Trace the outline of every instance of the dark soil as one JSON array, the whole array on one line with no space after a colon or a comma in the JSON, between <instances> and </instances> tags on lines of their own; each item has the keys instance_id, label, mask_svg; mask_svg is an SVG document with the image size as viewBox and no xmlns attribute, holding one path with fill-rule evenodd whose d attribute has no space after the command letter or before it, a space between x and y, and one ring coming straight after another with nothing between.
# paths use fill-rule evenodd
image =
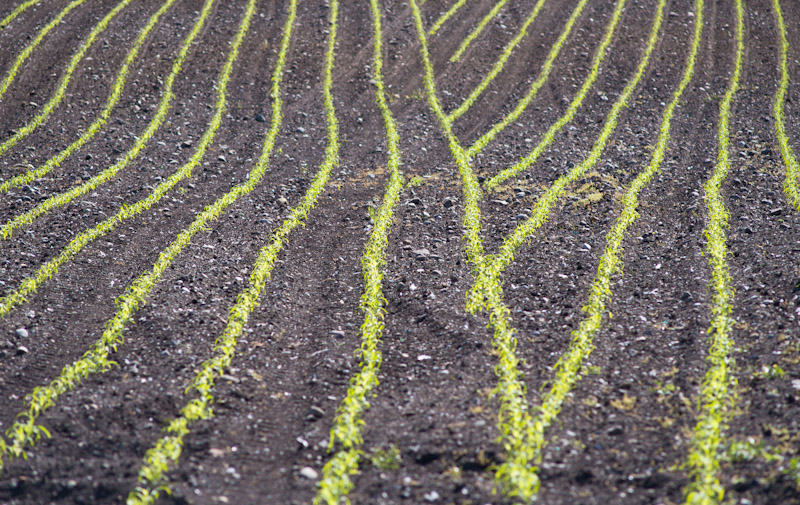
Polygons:
<instances>
[{"instance_id":1,"label":"dark soil","mask_svg":"<svg viewBox=\"0 0 800 505\"><path fill-rule=\"evenodd\" d=\"M317 484L299 473L305 466L322 472L333 416L358 365L353 353L360 345L362 277L360 257L371 227L369 208L379 205L388 179L385 132L372 87L372 34L369 2L342 2L333 90L340 127L341 161L306 225L291 234L238 347L232 369L217 383L213 418L194 425L172 477L175 492L162 503L309 504ZM673 121L670 148L662 169L641 195L640 217L625 239L624 273L613 282L614 295L584 376L547 435L539 500L548 504L679 504L689 477L683 469L706 363L710 273L702 234L707 218L702 190L716 160L718 108L732 69L735 21L732 2L708 0L698 68ZM461 179L424 93L417 37L408 3L388 0L384 3L385 81L399 128L404 174L422 176L422 184L404 191L389 239L383 291L387 300L380 384L364 418L364 453L399 452L397 465L378 466L365 457L350 498L353 504L452 503L467 505L513 503L494 492L492 467L505 459L497 438L494 364L488 318L465 313L465 295L474 278L463 251ZM257 190L240 200L182 253L140 309L114 359L119 365L80 384L40 419L53 435L30 450L28 460L11 460L0 478L0 504L120 503L134 486L143 455L186 401L183 391L211 350L261 248L306 189L324 156L326 131L321 79L328 28L328 4L301 0L283 88L285 116L269 174ZM784 170L774 133L772 103L779 77L777 31L770 0L748 0L742 87L735 100L731 127L733 168L722 189L730 212L729 265L735 289L737 404L726 438L753 451L745 456L723 448L722 481L732 502L766 504L800 503L797 476L784 470L800 446L800 327L800 216L783 195ZM244 179L260 153L271 107L268 90L289 2L261 1L228 87L228 112L202 167L152 209L92 244L0 323L0 430L11 425L33 387L46 384L94 342L115 310L114 301L202 209ZM586 205L574 186L504 276L504 291L518 335L529 400L534 407L580 320L608 231L619 212L622 192L648 162L664 109L681 77L692 34L692 2L671 1L650 67L599 165L579 185L590 184L603 197ZM219 1L184 65L168 120L133 164L110 183L45 216L0 245L0 296L8 293L83 230L137 200L189 159L213 112L218 75L246 2ZM485 247L492 253L549 184L589 152L612 105L637 66L658 2L630 0L599 78L583 107L536 166L483 201ZM165 15L143 48L111 122L94 140L47 177L0 196L2 222L101 171L129 149L154 114L174 57L202 7L202 0L181 0ZM41 164L80 135L102 109L117 71L139 31L162 2L140 0L124 10L86 54L64 98L47 123L0 159L2 181L20 172L21 163ZM476 159L476 172L486 178L525 155L567 107L586 76L615 2L590 1L558 59L550 79L525 113ZM532 2L511 0L458 64L447 60L494 2L469 2L429 41L440 96L447 111L455 108L483 76L528 15ZM29 60L0 106L0 141L27 122L48 99L71 55L115 0L89 0L53 31ZM466 144L476 139L523 98L577 1L549 0L502 73L454 129ZM59 0L32 7L0 33L0 68L4 73L38 29L69 2ZM800 146L798 108L800 9L782 1L791 46L787 128L794 146ZM427 27L450 6L451 1L429 0L421 7ZM4 17L20 0L0 7Z\"/></svg>"}]
</instances>

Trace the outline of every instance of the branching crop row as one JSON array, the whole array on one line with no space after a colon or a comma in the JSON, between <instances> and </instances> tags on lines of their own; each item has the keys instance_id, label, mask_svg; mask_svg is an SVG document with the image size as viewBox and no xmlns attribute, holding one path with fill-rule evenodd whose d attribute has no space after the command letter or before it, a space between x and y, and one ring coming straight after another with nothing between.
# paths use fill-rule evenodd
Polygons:
<instances>
[{"instance_id":1,"label":"branching crop row","mask_svg":"<svg viewBox=\"0 0 800 505\"><path fill-rule=\"evenodd\" d=\"M11 189L28 183L47 174L57 167L67 158L77 151L105 126L114 108L122 96L130 70L130 67L138 56L140 50L144 42L161 17L177 0L166 0L160 9L151 16L147 24L137 37L122 66L119 70L110 95L102 112L78 139L54 156L41 166L9 179L0 184L0 193L5 192ZM29 133L46 119L40 115L11 139L21 137L23 131L27 129ZM77 60L73 57L73 61L77 64ZM62 86L66 87L66 81Z\"/></svg>"},{"instance_id":2,"label":"branching crop row","mask_svg":"<svg viewBox=\"0 0 800 505\"><path fill-rule=\"evenodd\" d=\"M785 114L784 110L789 80L789 76L787 62L789 47L784 20L780 5L780 0L773 0L773 7L776 16L779 35L780 53L780 82L774 99L773 112L775 123L775 129L781 153L786 169L786 176L784 182L784 191L789 202L794 206L796 210L800 211L800 189L797 184L800 179L800 165L788 141L785 128Z\"/></svg>"},{"instance_id":3,"label":"branching crop row","mask_svg":"<svg viewBox=\"0 0 800 505\"><path fill-rule=\"evenodd\" d=\"M236 186L197 216L191 225L182 231L178 236L159 256L152 269L138 277L115 302L118 309L114 316L107 322L102 336L80 359L64 368L58 377L45 386L36 388L28 397L29 407L17 416L17 420L6 432L7 440L0 440L0 470L2 470L3 460L25 456L25 447L34 445L42 434L49 436L46 429L36 423L40 415L55 403L60 396L77 385L90 375L107 371L114 363L108 359L124 341L124 329L140 306L145 303L146 298L183 249L199 231L205 229L209 221L218 218L225 209L239 198L251 192L262 179L269 166L269 161L282 120L281 82L296 12L296 0L292 0L290 13L285 29L277 62L272 78L271 96L272 102L272 116L270 128L265 138L261 156L249 175L247 182ZM252 12L248 11L247 22L252 16ZM241 39L245 35L240 27ZM241 42L235 48L237 52Z\"/></svg>"},{"instance_id":4,"label":"branching crop row","mask_svg":"<svg viewBox=\"0 0 800 505\"><path fill-rule=\"evenodd\" d=\"M488 74L484 77L480 83L461 104L458 108L449 114L449 119L454 122L463 115L474 103L494 79L501 71L514 50L527 34L527 30L536 18L547 0L538 0L533 9L515 36L505 47L500 56ZM572 26L568 26L563 30L568 31Z\"/></svg>"},{"instance_id":5,"label":"branching crop row","mask_svg":"<svg viewBox=\"0 0 800 505\"><path fill-rule=\"evenodd\" d=\"M86 53L102 32L106 30L111 20L134 0L121 0L92 30L89 35L71 59L60 80L55 92L37 115L27 124L21 128L11 137L0 145L0 156L5 153L22 139L44 123L54 110L62 101L73 73ZM0 88L0 99L4 95L17 73L24 59L20 59L32 45L29 45L18 58ZM66 10L61 13L66 14Z\"/></svg>"},{"instance_id":6,"label":"branching crop row","mask_svg":"<svg viewBox=\"0 0 800 505\"><path fill-rule=\"evenodd\" d=\"M127 151L124 157L86 182L67 191L50 197L32 209L16 216L0 227L0 235L4 239L10 238L14 231L24 226L31 224L40 216L60 206L66 205L76 198L92 191L115 176L136 159L163 123L171 106L174 97L173 86L194 40L200 33L211 11L215 0L206 0L199 18L186 38L178 55L175 59L170 73L165 82L164 91L155 114L145 130L137 139L133 147Z\"/></svg>"},{"instance_id":7,"label":"branching crop row","mask_svg":"<svg viewBox=\"0 0 800 505\"><path fill-rule=\"evenodd\" d=\"M353 486L350 476L357 473L363 440L361 432L364 421L360 418L370 405L367 398L378 384L377 376L382 360L382 355L377 346L382 336L384 327L384 307L385 300L382 290L383 269L385 265L386 248L396 205L403 188L403 178L399 169L401 157L397 127L388 105L382 76L383 62L381 16L379 0L370 0L373 20L373 77L376 89L376 100L382 115L386 131L389 155L388 162L390 177L383 200L375 216L374 225L361 258L364 281L364 292L361 298L361 308L365 316L361 329L362 343L357 355L360 359L360 371L352 377L345 397L339 406L331 432L329 449L339 448L323 468L323 476L313 504L339 505L346 497Z\"/></svg>"},{"instance_id":8,"label":"branching crop row","mask_svg":"<svg viewBox=\"0 0 800 505\"><path fill-rule=\"evenodd\" d=\"M425 73L424 78L429 103L447 136L453 156L461 172L465 203L464 225L467 257L472 265L481 296L471 296L467 308L473 312L484 308L489 312L490 324L494 331L493 346L499 361L495 368L499 380L495 393L501 398L498 425L507 460L496 469L496 481L506 495L526 503L531 501L538 489L539 481L534 464L536 460L535 426L529 411L523 379L515 352L516 345L515 330L511 327L508 307L504 304L498 266L503 265L492 257L485 255L480 234L480 189L465 152L452 131L452 125L443 111L436 95L432 69L418 7L410 0L417 27ZM596 163L615 128L622 109L641 80L648 65L650 56L657 42L666 0L661 0L653 24L653 28L637 71L617 101L589 157L573 175L577 177ZM555 184L548 193L553 203L572 179L565 175L561 185ZM537 216L544 222L549 212Z\"/></svg>"},{"instance_id":9,"label":"branching crop row","mask_svg":"<svg viewBox=\"0 0 800 505\"><path fill-rule=\"evenodd\" d=\"M527 502L535 493L537 483L530 467L530 453L527 449L526 428L531 422L524 383L515 353L516 342L513 330L509 324L508 308L502 303L502 296L499 289L492 292L491 324L494 328L493 348L500 358L495 370L499 380L496 392L500 397L499 423L502 443L506 453L506 461L496 470L496 478L504 493ZM436 94L433 71L428 51L426 38L419 10L414 0L410 0L420 43L420 48L424 69L424 82L429 104L437 118L448 140L451 152L462 178L462 189L465 201L464 221L466 254L476 277L484 267L485 256L481 236L481 220L479 204L482 197L480 188L464 149L452 131L452 125L443 110Z\"/></svg>"},{"instance_id":10,"label":"branching crop row","mask_svg":"<svg viewBox=\"0 0 800 505\"><path fill-rule=\"evenodd\" d=\"M570 34L578 18L583 11L588 0L580 0L573 11L557 41L551 48L547 58L543 65L537 78L531 85L526 95L517 104L513 110L500 121L494 125L473 144L467 151L467 156L472 157L483 149L503 130L521 115L537 95L548 79L554 62Z\"/></svg>"},{"instance_id":11,"label":"branching crop row","mask_svg":"<svg viewBox=\"0 0 800 505\"><path fill-rule=\"evenodd\" d=\"M615 273L622 273L623 240L628 229L638 217L639 194L659 170L669 144L671 121L683 93L693 76L696 58L701 39L703 20L703 0L696 0L695 9L696 14L693 40L682 79L663 115L658 138L649 165L633 181L622 200L622 211L606 237L606 247L600 259L597 274L590 288L588 303L582 308L586 315L572 335L572 340L567 351L561 356L555 366L555 375L547 390L543 394L539 411L532 423L531 443L534 449L534 460L536 465L541 463L542 449L546 443L545 432L558 415L564 402L579 379L584 361L594 349L593 339L599 330L604 316L607 312L606 304L612 295L611 280Z\"/></svg>"},{"instance_id":12,"label":"branching crop row","mask_svg":"<svg viewBox=\"0 0 800 505\"><path fill-rule=\"evenodd\" d=\"M447 20L451 17L465 4L466 4L467 0L457 0L451 7L448 11L441 15L434 23L427 34L432 37L444 24Z\"/></svg>"},{"instance_id":13,"label":"branching crop row","mask_svg":"<svg viewBox=\"0 0 800 505\"><path fill-rule=\"evenodd\" d=\"M245 327L253 310L258 306L258 299L271 273L278 255L293 230L304 223L327 184L331 171L338 163L339 142L338 135L338 126L331 89L338 21L338 0L330 0L330 23L323 82L324 104L328 126L328 139L325 158L300 204L293 208L289 215L274 232L269 244L260 250L247 286L238 296L236 302L230 310L225 330L216 341L215 349L216 355L203 363L186 393L194 392L198 395L181 409L180 415L171 421L166 429L167 434L146 452L144 465L139 469L139 486L130 493L128 499L128 505L152 504L162 491L169 488L164 474L181 455L184 437L189 433L189 424L212 416L213 390L215 381L230 365L234 356L238 339ZM262 158L264 165L269 158Z\"/></svg>"},{"instance_id":14,"label":"branching crop row","mask_svg":"<svg viewBox=\"0 0 800 505\"><path fill-rule=\"evenodd\" d=\"M506 180L526 170L538 160L541 155L555 140L555 136L563 127L571 122L599 76L600 68L605 58L607 49L611 44L615 31L621 17L626 0L618 0L613 13L611 20L607 26L603 40L596 50L590 72L580 89L571 102L566 111L548 130L533 150L521 160L512 166L503 170L485 183L486 189L492 190Z\"/></svg>"},{"instance_id":15,"label":"branching crop row","mask_svg":"<svg viewBox=\"0 0 800 505\"><path fill-rule=\"evenodd\" d=\"M27 0L18 6L0 22L0 30L3 29L22 13L30 7L41 1L42 0Z\"/></svg>"},{"instance_id":16,"label":"branching crop row","mask_svg":"<svg viewBox=\"0 0 800 505\"><path fill-rule=\"evenodd\" d=\"M514 259L515 251L524 243L547 221L550 211L568 186L580 178L600 161L602 154L618 124L619 118L645 74L653 51L657 43L663 19L663 11L666 0L659 0L658 6L649 37L636 71L619 96L607 116L601 132L587 157L566 174L559 177L537 201L531 212L531 216L518 225L513 232L506 237L499 249L483 272L485 277L476 281L476 287L471 298L474 303L478 302L481 290L498 283L503 272Z\"/></svg>"},{"instance_id":17,"label":"branching crop row","mask_svg":"<svg viewBox=\"0 0 800 505\"><path fill-rule=\"evenodd\" d=\"M506 4L508 0L499 0L489 12L470 33L461 44L457 50L450 59L450 62L455 62L459 61L469 46L482 32L488 24L497 14L502 7Z\"/></svg>"},{"instance_id":18,"label":"branching crop row","mask_svg":"<svg viewBox=\"0 0 800 505\"><path fill-rule=\"evenodd\" d=\"M239 31L234 41L217 83L217 98L214 114L192 156L185 164L160 184L146 197L131 205L124 205L112 216L93 227L83 231L73 238L60 254L39 267L34 275L22 281L16 289L0 299L0 318L4 317L12 310L23 302L46 282L57 274L59 269L84 249L89 244L112 231L121 223L137 216L149 209L180 182L191 176L193 169L200 165L208 148L212 143L221 124L227 101L227 87L239 50L245 32Z\"/></svg>"},{"instance_id":19,"label":"branching crop row","mask_svg":"<svg viewBox=\"0 0 800 505\"><path fill-rule=\"evenodd\" d=\"M708 331L710 338L707 360L709 364L700 392L698 417L690 444L687 466L692 481L685 488L687 505L709 505L722 503L725 488L719 483L720 452L732 407L735 402L737 381L732 371L736 364L731 353L735 344L731 334L734 321L731 315L734 296L727 260L726 230L730 216L721 194L721 186L730 170L730 136L729 127L732 103L739 86L744 49L743 30L744 9L742 0L735 0L736 20L736 53L733 73L727 90L720 104L717 161L712 177L706 182L704 199L708 210L708 222L704 232L707 242L705 249L711 269L710 287L712 292L711 323Z\"/></svg>"},{"instance_id":20,"label":"branching crop row","mask_svg":"<svg viewBox=\"0 0 800 505\"><path fill-rule=\"evenodd\" d=\"M86 0L74 0L64 8L58 15L39 31L37 35L20 53L17 57L0 85L0 99L3 98L8 88L16 77L20 67L39 45L46 35L56 26L75 8L82 4ZM0 150L0 154L5 151Z\"/></svg>"}]
</instances>

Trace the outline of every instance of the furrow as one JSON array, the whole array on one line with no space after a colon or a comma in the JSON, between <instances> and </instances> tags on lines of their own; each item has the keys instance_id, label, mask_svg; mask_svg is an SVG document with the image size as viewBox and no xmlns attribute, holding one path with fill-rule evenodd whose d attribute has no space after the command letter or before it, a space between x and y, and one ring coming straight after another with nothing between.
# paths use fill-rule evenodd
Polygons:
<instances>
[{"instance_id":1,"label":"furrow","mask_svg":"<svg viewBox=\"0 0 800 505\"><path fill-rule=\"evenodd\" d=\"M439 17L434 23L427 34L432 37L444 24L451 17L465 4L466 4L467 0L459 0L453 4L450 9Z\"/></svg>"},{"instance_id":2,"label":"furrow","mask_svg":"<svg viewBox=\"0 0 800 505\"><path fill-rule=\"evenodd\" d=\"M1 21L0 22L0 30L3 29L22 13L30 7L41 1L42 0L28 0L18 6Z\"/></svg>"},{"instance_id":3,"label":"furrow","mask_svg":"<svg viewBox=\"0 0 800 505\"><path fill-rule=\"evenodd\" d=\"M284 33L280 52L272 78L272 116L270 128L265 137L262 153L257 163L248 175L247 182L236 186L232 190L209 206L162 252L151 270L139 276L115 302L118 308L116 314L107 322L102 336L79 360L63 369L59 376L44 387L35 388L28 398L29 405L26 411L20 413L17 420L6 432L6 439L0 440L0 471L4 460L25 456L25 448L35 443L48 430L36 424L39 416L56 402L59 396L71 389L91 374L105 372L113 363L108 358L124 340L123 333L126 325L160 279L191 239L212 220L217 219L224 210L239 198L251 192L261 181L269 166L269 161L282 120L281 82L297 5L293 0L289 17ZM220 78L220 93L217 104L224 109L225 101L223 89L227 84L239 48L248 30L255 7L251 0ZM84 235L89 241L108 231L102 224ZM211 129L205 134L209 137L206 148L211 141ZM198 164L203 156L196 153ZM65 250L64 254L75 255ZM212 119L211 127L216 126ZM111 218L104 223L113 222ZM105 225L113 227L115 223Z\"/></svg>"},{"instance_id":4,"label":"furrow","mask_svg":"<svg viewBox=\"0 0 800 505\"><path fill-rule=\"evenodd\" d=\"M7 140L0 145L0 157L4 154L21 140L45 122L64 98L72 75L87 52L99 35L105 31L112 19L134 0L122 0L95 26L72 57L58 84L56 91L36 116ZM24 59L20 59L25 53L36 41L27 46L17 59L0 87L0 99L2 99L15 77ZM59 17L69 12L64 9ZM76 6L85 0L76 0Z\"/></svg>"},{"instance_id":5,"label":"furrow","mask_svg":"<svg viewBox=\"0 0 800 505\"><path fill-rule=\"evenodd\" d=\"M595 83L599 75L600 68L605 58L606 52L612 41L617 26L621 17L626 0L618 0L610 22L607 27L604 38L596 50L590 72L580 89L571 102L566 111L548 130L533 150L521 160L514 165L502 171L487 181L485 186L488 190L492 190L506 180L526 170L539 159L541 155L555 140L555 136L563 127L571 122Z\"/></svg>"},{"instance_id":6,"label":"furrow","mask_svg":"<svg viewBox=\"0 0 800 505\"><path fill-rule=\"evenodd\" d=\"M351 377L346 395L338 407L330 438L329 448L340 447L323 468L323 475L313 504L339 505L347 496L353 487L350 476L357 473L361 447L363 443L362 430L363 424L362 415L370 406L367 397L378 384L378 374L382 360L382 354L378 348L384 327L384 307L385 299L382 289L383 269L385 265L386 248L396 205L403 188L403 178L399 169L401 157L397 127L388 105L382 74L383 60L381 16L379 0L370 0L373 22L373 77L376 89L376 100L384 121L389 152L388 161L390 177L383 200L376 214L373 227L361 258L364 281L364 292L361 297L361 308L365 317L361 327L361 346L358 352L360 371Z\"/></svg>"},{"instance_id":7,"label":"furrow","mask_svg":"<svg viewBox=\"0 0 800 505\"><path fill-rule=\"evenodd\" d=\"M721 193L721 187L730 169L730 136L729 127L732 103L739 87L744 49L744 9L742 0L735 0L736 22L736 51L734 69L728 88L720 104L717 161L713 174L704 187L704 198L708 213L708 222L704 232L707 242L705 249L711 271L710 287L712 292L711 323L708 331L710 339L707 359L709 366L702 383L699 401L699 415L694 429L686 464L691 480L684 490L687 504L696 505L708 505L722 503L725 488L719 483L720 455L724 441L724 434L735 402L737 381L733 373L735 363L732 354L734 343L731 334L734 321L731 315L734 296L727 260L728 253L726 230L730 216Z\"/></svg>"},{"instance_id":8,"label":"furrow","mask_svg":"<svg viewBox=\"0 0 800 505\"><path fill-rule=\"evenodd\" d=\"M479 23L465 39L450 59L449 62L455 62L459 61L469 46L482 32L488 24L498 13L502 7L506 4L508 0L499 0L489 12Z\"/></svg>"},{"instance_id":9,"label":"furrow","mask_svg":"<svg viewBox=\"0 0 800 505\"><path fill-rule=\"evenodd\" d=\"M780 0L773 0L773 7L777 21L779 35L780 55L780 77L779 86L776 92L773 108L773 115L775 123L775 130L781 153L786 169L786 176L784 182L784 192L790 204L794 206L796 210L800 211L800 189L797 184L800 179L800 165L789 143L785 128L785 114L784 109L787 96L787 90L789 82L789 77L787 61L789 49L789 44L786 33L786 29L780 4Z\"/></svg>"},{"instance_id":10,"label":"furrow","mask_svg":"<svg viewBox=\"0 0 800 505\"><path fill-rule=\"evenodd\" d=\"M483 78L481 82L462 103L458 108L449 114L449 119L453 122L465 114L478 98L501 71L514 50L527 34L527 30L536 18L547 0L538 0L533 9L515 36L505 47L500 56L488 74ZM572 26L568 23L564 30L568 31ZM585 5L585 3L579 3L579 6Z\"/></svg>"},{"instance_id":11,"label":"furrow","mask_svg":"<svg viewBox=\"0 0 800 505\"><path fill-rule=\"evenodd\" d=\"M40 166L18 175L0 183L0 193L28 183L47 174L59 166L63 161L76 152L94 137L106 124L113 110L123 94L131 66L138 56L140 50L149 34L158 22L161 17L177 0L166 0L159 10L151 16L147 24L139 34L118 73L103 111L78 139ZM23 132L27 130L26 134L32 131L46 119L39 114L33 121L20 130L12 139L23 136ZM79 59L77 53L73 60L76 65ZM62 81L65 89L67 83Z\"/></svg>"},{"instance_id":12,"label":"furrow","mask_svg":"<svg viewBox=\"0 0 800 505\"><path fill-rule=\"evenodd\" d=\"M215 349L216 355L204 362L187 390L187 394L196 392L196 397L189 401L180 411L180 415L172 420L166 428L167 434L146 452L143 465L139 471L139 486L129 493L127 504L134 505L154 503L162 491L170 489L164 473L181 455L184 437L190 432L190 425L194 422L212 416L213 392L215 380L229 368L234 357L238 338L242 334L252 312L259 305L258 298L270 276L278 255L293 230L304 223L327 184L331 171L338 163L339 142L338 135L338 126L332 95L332 79L338 20L338 0L331 0L329 34L326 53L323 84L324 102L328 132L325 158L300 204L293 208L289 215L274 232L270 243L260 250L247 286L238 296L235 304L231 307L224 331L216 341ZM296 6L296 0L292 0L293 13ZM205 212L220 213L212 208ZM264 157L262 162L266 164L268 157Z\"/></svg>"},{"instance_id":13,"label":"furrow","mask_svg":"<svg viewBox=\"0 0 800 505\"><path fill-rule=\"evenodd\" d=\"M621 213L606 236L606 247L600 259L598 269L589 291L588 301L582 310L586 315L572 335L572 340L568 348L555 365L555 375L547 390L543 394L538 413L534 418L531 440L535 450L535 461L537 465L541 463L542 449L546 443L545 432L557 417L564 402L579 379L584 361L594 349L593 340L600 329L603 318L608 312L606 304L612 297L611 282L614 275L623 271L622 259L624 251L623 242L626 232L638 217L639 195L660 169L669 145L672 118L684 91L693 77L697 53L701 40L703 24L703 0L695 0L695 14L694 35L682 78L677 89L673 92L671 101L664 111L659 133L652 156L648 165L634 180L623 197Z\"/></svg>"},{"instance_id":14,"label":"furrow","mask_svg":"<svg viewBox=\"0 0 800 505\"><path fill-rule=\"evenodd\" d=\"M110 180L135 160L164 122L174 99L173 86L176 79L181 70L192 44L202 30L216 0L206 0L200 15L191 31L184 41L180 51L174 62L170 73L165 82L164 91L160 100L156 113L145 130L137 139L136 143L121 159L86 182L67 191L48 198L32 209L16 216L0 227L0 236L4 239L10 238L14 231L24 226L31 224L40 216L60 206L66 205L76 198L92 191L104 183Z\"/></svg>"},{"instance_id":15,"label":"furrow","mask_svg":"<svg viewBox=\"0 0 800 505\"><path fill-rule=\"evenodd\" d=\"M575 23L589 0L580 0L578 4L573 11L557 41L551 48L547 58L541 69L538 77L531 85L527 94L517 104L513 110L500 121L494 125L473 144L467 151L467 156L471 158L481 151L502 131L522 114L550 77L550 73L554 62L570 34Z\"/></svg>"}]
</instances>

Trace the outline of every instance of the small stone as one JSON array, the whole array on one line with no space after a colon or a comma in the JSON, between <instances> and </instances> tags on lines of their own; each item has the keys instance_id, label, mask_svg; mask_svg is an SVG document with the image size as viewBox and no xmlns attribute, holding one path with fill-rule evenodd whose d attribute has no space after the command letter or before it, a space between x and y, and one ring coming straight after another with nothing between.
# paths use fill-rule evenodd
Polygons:
<instances>
[{"instance_id":1,"label":"small stone","mask_svg":"<svg viewBox=\"0 0 800 505\"><path fill-rule=\"evenodd\" d=\"M256 113L255 116L255 120L258 122L266 122L265 118L259 113Z\"/></svg>"},{"instance_id":2,"label":"small stone","mask_svg":"<svg viewBox=\"0 0 800 505\"><path fill-rule=\"evenodd\" d=\"M184 148L190 148L192 147L192 143L190 140L186 140L181 143L181 147Z\"/></svg>"},{"instance_id":3,"label":"small stone","mask_svg":"<svg viewBox=\"0 0 800 505\"><path fill-rule=\"evenodd\" d=\"M287 199L283 197L279 197L277 200L278 204L282 206L288 206L288 201Z\"/></svg>"},{"instance_id":4,"label":"small stone","mask_svg":"<svg viewBox=\"0 0 800 505\"><path fill-rule=\"evenodd\" d=\"M424 496L425 500L429 502L433 502L437 501L440 497L439 493L435 490L433 490L428 493L424 494Z\"/></svg>"},{"instance_id":5,"label":"small stone","mask_svg":"<svg viewBox=\"0 0 800 505\"><path fill-rule=\"evenodd\" d=\"M311 406L308 410L308 414L309 416L313 416L315 418L320 418L324 416L325 415L325 411L321 408L317 406Z\"/></svg>"},{"instance_id":6,"label":"small stone","mask_svg":"<svg viewBox=\"0 0 800 505\"><path fill-rule=\"evenodd\" d=\"M423 361L432 359L432 357L428 355L422 354L417 357L418 362L419 361Z\"/></svg>"},{"instance_id":7,"label":"small stone","mask_svg":"<svg viewBox=\"0 0 800 505\"><path fill-rule=\"evenodd\" d=\"M25 354L29 353L29 349L27 347L23 346L19 346L16 350L19 355Z\"/></svg>"},{"instance_id":8,"label":"small stone","mask_svg":"<svg viewBox=\"0 0 800 505\"><path fill-rule=\"evenodd\" d=\"M450 208L454 206L455 204L453 200L449 198L446 198L443 202L443 206L446 208Z\"/></svg>"},{"instance_id":9,"label":"small stone","mask_svg":"<svg viewBox=\"0 0 800 505\"><path fill-rule=\"evenodd\" d=\"M332 330L331 329L330 334L336 337L343 338L345 337L345 331L343 330Z\"/></svg>"},{"instance_id":10,"label":"small stone","mask_svg":"<svg viewBox=\"0 0 800 505\"><path fill-rule=\"evenodd\" d=\"M616 425L608 429L606 433L611 436L616 436L620 435L624 433L624 429L621 425Z\"/></svg>"},{"instance_id":11,"label":"small stone","mask_svg":"<svg viewBox=\"0 0 800 505\"><path fill-rule=\"evenodd\" d=\"M522 213L521 213L516 216L516 220L521 221L525 220L529 217L526 214Z\"/></svg>"},{"instance_id":12,"label":"small stone","mask_svg":"<svg viewBox=\"0 0 800 505\"><path fill-rule=\"evenodd\" d=\"M784 209L779 207L777 208L770 209L769 214L772 216L777 216L782 214Z\"/></svg>"},{"instance_id":13,"label":"small stone","mask_svg":"<svg viewBox=\"0 0 800 505\"><path fill-rule=\"evenodd\" d=\"M299 471L300 476L308 480L314 480L318 479L318 472L312 468L310 467L304 467Z\"/></svg>"},{"instance_id":14,"label":"small stone","mask_svg":"<svg viewBox=\"0 0 800 505\"><path fill-rule=\"evenodd\" d=\"M426 257L430 256L430 251L426 248L421 248L423 249L412 250L412 253L417 256L425 258Z\"/></svg>"},{"instance_id":15,"label":"small stone","mask_svg":"<svg viewBox=\"0 0 800 505\"><path fill-rule=\"evenodd\" d=\"M226 157L223 155L219 155L217 159L222 162L226 162Z\"/></svg>"},{"instance_id":16,"label":"small stone","mask_svg":"<svg viewBox=\"0 0 800 505\"><path fill-rule=\"evenodd\" d=\"M28 338L29 334L27 330L24 328L19 328L15 330L15 335L19 338Z\"/></svg>"},{"instance_id":17,"label":"small stone","mask_svg":"<svg viewBox=\"0 0 800 505\"><path fill-rule=\"evenodd\" d=\"M306 132L304 128L302 127L298 127L296 130L297 133L304 134Z\"/></svg>"}]
</instances>

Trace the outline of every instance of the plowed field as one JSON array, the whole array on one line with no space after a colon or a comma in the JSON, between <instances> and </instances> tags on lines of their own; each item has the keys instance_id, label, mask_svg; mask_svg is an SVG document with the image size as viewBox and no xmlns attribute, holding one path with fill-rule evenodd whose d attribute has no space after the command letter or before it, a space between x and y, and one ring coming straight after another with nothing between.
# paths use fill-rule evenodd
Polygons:
<instances>
[{"instance_id":1,"label":"plowed field","mask_svg":"<svg viewBox=\"0 0 800 505\"><path fill-rule=\"evenodd\" d=\"M800 144L800 7L788 0L103 0L9 0L0 5L0 493L1 504L486 504L800 504L800 166L792 149Z\"/></svg>"}]
</instances>

